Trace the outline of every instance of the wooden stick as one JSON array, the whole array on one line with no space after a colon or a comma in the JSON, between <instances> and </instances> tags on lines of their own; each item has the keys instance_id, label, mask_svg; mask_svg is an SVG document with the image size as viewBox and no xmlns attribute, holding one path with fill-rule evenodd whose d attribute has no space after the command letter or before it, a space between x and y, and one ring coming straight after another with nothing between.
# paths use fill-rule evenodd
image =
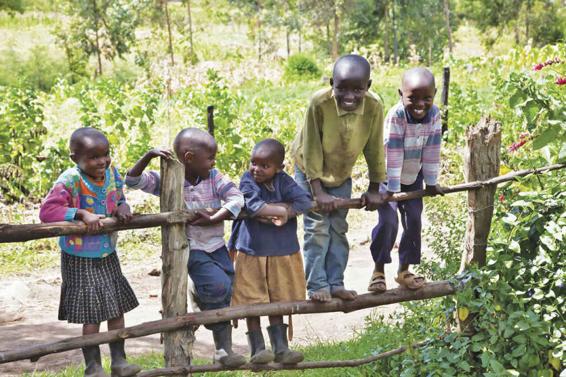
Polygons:
<instances>
[{"instance_id":1,"label":"wooden stick","mask_svg":"<svg viewBox=\"0 0 566 377\"><path fill-rule=\"evenodd\" d=\"M214 107L213 105L209 105L207 108L207 125L208 131L210 135L214 136L215 127L214 122Z\"/></svg>"},{"instance_id":2,"label":"wooden stick","mask_svg":"<svg viewBox=\"0 0 566 377\"><path fill-rule=\"evenodd\" d=\"M176 375L194 373L217 372L233 370L250 370L256 372L260 371L283 370L298 370L327 368L350 367L355 367L374 362L378 360L397 355L403 353L409 349L417 349L425 346L428 342L420 342L408 346L404 346L375 355L364 358L349 360L339 360L321 361L303 362L296 364L287 364L273 363L261 365L249 363L236 368L226 368L219 364L203 365L193 365L175 368L160 368L139 373L136 377L152 377Z\"/></svg>"},{"instance_id":3,"label":"wooden stick","mask_svg":"<svg viewBox=\"0 0 566 377\"><path fill-rule=\"evenodd\" d=\"M286 302L266 304L239 306L186 314L181 316L148 322L119 330L114 330L90 335L75 337L49 343L32 345L28 347L20 348L15 347L8 351L0 352L0 364L18 360L29 359L35 360L44 355L112 342L122 339L135 338L157 333L173 331L190 326L215 323L258 316L279 316L293 314L304 314L334 312L348 312L390 304L409 301L428 299L450 295L455 293L457 289L450 281L429 282L419 290L413 291L399 288L389 290L381 294L362 294L352 301L344 301L336 298L326 303L307 301Z\"/></svg>"},{"instance_id":4,"label":"wooden stick","mask_svg":"<svg viewBox=\"0 0 566 377\"><path fill-rule=\"evenodd\" d=\"M79 222L55 222L53 223L16 225L6 224L0 224L0 243L17 242L22 242L37 239L61 236L73 234L87 234L86 224ZM134 215L133 219L127 224L119 224L115 218L107 218L102 220L104 228L97 233L105 233L122 230L154 227L168 224L183 223L193 220L196 216L195 212L182 211L153 214L144 214ZM529 169L510 172L504 175L484 181L477 181L444 187L444 192L448 194L463 191L476 190L491 185L495 185L531 174L539 174L565 168L566 163L551 165L536 169ZM430 196L434 196L423 190L409 192L397 193L390 197L387 201L403 201ZM360 197L352 199L337 199L337 208L357 209L362 208Z\"/></svg>"}]
</instances>

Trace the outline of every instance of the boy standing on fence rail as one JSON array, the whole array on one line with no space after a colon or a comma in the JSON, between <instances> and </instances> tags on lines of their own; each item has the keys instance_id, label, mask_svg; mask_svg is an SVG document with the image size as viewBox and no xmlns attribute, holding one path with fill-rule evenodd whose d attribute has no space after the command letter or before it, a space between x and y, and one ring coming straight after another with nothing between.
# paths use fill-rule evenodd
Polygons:
<instances>
[{"instance_id":1,"label":"boy standing on fence rail","mask_svg":"<svg viewBox=\"0 0 566 377\"><path fill-rule=\"evenodd\" d=\"M398 92L402 100L389 111L385 121L387 166L387 185L381 185L380 190L388 195L399 192L422 190L423 180L426 185L426 190L433 194L443 194L442 188L437 183L439 167L442 132L440 111L433 103L436 92L434 76L430 71L424 68L413 68L403 73L402 84ZM410 264L420 264L421 252L421 218L423 202L421 198L398 202L389 202L378 208L379 222L372 232L372 242L370 248L375 266L369 285L368 290L378 293L386 291L384 264L392 262L390 254L396 240L398 229L397 209L401 215L401 222L404 229L399 246L399 270L395 280L402 286L409 289L419 289L425 284L425 278L409 272Z\"/></svg>"},{"instance_id":2,"label":"boy standing on fence rail","mask_svg":"<svg viewBox=\"0 0 566 377\"><path fill-rule=\"evenodd\" d=\"M98 333L101 322L108 321L108 330L122 329L125 325L123 314L138 306L136 296L122 273L116 251L116 233L94 235L74 235L60 237L62 281L61 296L58 319L83 324L83 335ZM102 226L100 219L109 216L116 216L119 221L128 222L132 215L123 193L123 181L116 168L111 165L108 140L100 131L88 127L75 130L70 139L71 159L78 165L63 172L57 180L42 204L39 215L42 222L50 222L80 220L85 223L90 231L98 231ZM141 370L138 366L127 363L124 348L124 340L110 343L112 376L120 377L133 376ZM107 377L102 367L99 345L97 345L82 348L85 361L85 377Z\"/></svg>"},{"instance_id":3,"label":"boy standing on fence rail","mask_svg":"<svg viewBox=\"0 0 566 377\"><path fill-rule=\"evenodd\" d=\"M243 195L231 181L214 168L217 146L213 137L204 131L194 128L182 129L174 141L175 154L185 167L184 199L188 210L198 210L198 217L187 225L186 230L190 248L188 264L188 273L195 285L199 307L203 310L221 309L230 305L234 272L233 266L224 242L224 220L236 218L244 205ZM154 157L172 158L171 152L158 149L151 149L128 172L126 179L127 186L132 189L139 189L155 195L160 195L160 174L154 171L147 172L143 171ZM204 326L212 331L216 350L213 360L229 367L237 367L245 363L245 358L232 351L232 327L227 321ZM206 212L210 208L222 208L214 213Z\"/></svg>"},{"instance_id":4,"label":"boy standing on fence rail","mask_svg":"<svg viewBox=\"0 0 566 377\"><path fill-rule=\"evenodd\" d=\"M232 306L304 300L306 287L302 257L297 236L297 224L296 215L308 210L313 206L309 194L295 183L293 179L283 171L283 163L285 156L285 147L276 139L264 139L253 148L249 171L242 176L239 187L245 197L246 210L250 217L234 221L229 246L230 250L237 250L234 290L232 301ZM251 363L264 364L274 361L285 364L295 364L303 360L302 353L288 349L287 327L282 316L269 316L270 325L267 329L273 351L266 350L259 317L250 317L246 319L248 331L247 335L251 353Z\"/></svg>"},{"instance_id":5,"label":"boy standing on fence rail","mask_svg":"<svg viewBox=\"0 0 566 377\"><path fill-rule=\"evenodd\" d=\"M371 84L369 62L359 55L346 55L338 59L334 66L330 87L315 93L308 108L303 129L298 134L293 145L293 154L296 164L296 181L303 189L311 191L321 212L309 212L304 215L304 248L305 268L309 298L324 302L336 297L352 301L357 295L355 291L345 289L343 280L349 252L349 247L346 235L348 227L346 220L348 210L335 208L335 198L350 198L352 186L351 177L352 169L359 155L363 152L367 163L370 183L367 192L362 195L363 205L369 210L375 210L384 201L379 191L379 183L385 181L385 171L383 137L383 107L381 99L368 91Z\"/></svg>"}]
</instances>

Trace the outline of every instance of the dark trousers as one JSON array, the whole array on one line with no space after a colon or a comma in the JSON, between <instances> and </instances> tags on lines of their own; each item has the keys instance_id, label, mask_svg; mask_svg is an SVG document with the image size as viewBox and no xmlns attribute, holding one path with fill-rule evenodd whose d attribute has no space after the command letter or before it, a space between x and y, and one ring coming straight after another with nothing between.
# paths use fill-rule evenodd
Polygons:
<instances>
[{"instance_id":1,"label":"dark trousers","mask_svg":"<svg viewBox=\"0 0 566 377\"><path fill-rule=\"evenodd\" d=\"M201 310L207 310L218 309L230 306L232 291L232 286L234 275L234 268L227 249L224 245L210 254L202 250L191 250L188 262L188 272L195 286L198 299L197 304ZM228 322L224 322L213 324L205 325L206 328L212 330L225 326Z\"/></svg>"},{"instance_id":2,"label":"dark trousers","mask_svg":"<svg viewBox=\"0 0 566 377\"><path fill-rule=\"evenodd\" d=\"M391 263L391 251L395 243L398 231L398 221L397 210L399 210L403 232L399 246L399 264L419 264L421 257L421 216L423 208L423 202L421 198L398 202L389 202L377 209L379 217L377 226L372 231L372 241L370 248L374 262L380 264ZM410 185L401 185L401 192L407 192L421 190L423 189L423 176L421 171L417 177L416 181ZM380 191L386 191L386 186L381 184Z\"/></svg>"}]
</instances>

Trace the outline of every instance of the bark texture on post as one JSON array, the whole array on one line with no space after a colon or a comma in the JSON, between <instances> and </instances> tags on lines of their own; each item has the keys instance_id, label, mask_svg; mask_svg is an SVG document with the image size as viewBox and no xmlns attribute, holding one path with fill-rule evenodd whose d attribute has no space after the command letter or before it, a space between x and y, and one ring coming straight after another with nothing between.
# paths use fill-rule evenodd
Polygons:
<instances>
[{"instance_id":1,"label":"bark texture on post","mask_svg":"<svg viewBox=\"0 0 566 377\"><path fill-rule=\"evenodd\" d=\"M466 132L467 140L464 169L466 181L487 180L498 175L500 163L501 124L485 116L476 126L469 127ZM485 265L487 240L489 235L491 220L493 214L494 196L497 185L493 184L468 192L468 219L466 231L464 248L460 268L462 272L469 263L476 263L480 266Z\"/></svg>"},{"instance_id":2,"label":"bark texture on post","mask_svg":"<svg viewBox=\"0 0 566 377\"><path fill-rule=\"evenodd\" d=\"M187 313L187 288L188 282L187 267L189 248L184 224L171 224L162 226L162 318L172 318ZM161 212L184 210L183 188L184 182L184 166L177 161L161 159L161 191L160 200ZM186 327L174 332L163 333L165 365L170 368L190 364L194 337L191 327Z\"/></svg>"}]
</instances>

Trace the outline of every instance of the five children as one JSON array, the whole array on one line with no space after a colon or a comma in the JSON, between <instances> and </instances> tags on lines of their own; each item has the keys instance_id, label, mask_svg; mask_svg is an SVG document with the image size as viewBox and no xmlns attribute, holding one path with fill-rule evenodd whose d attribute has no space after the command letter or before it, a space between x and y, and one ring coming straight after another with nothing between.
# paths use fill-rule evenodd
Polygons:
<instances>
[{"instance_id":1,"label":"five children","mask_svg":"<svg viewBox=\"0 0 566 377\"><path fill-rule=\"evenodd\" d=\"M351 173L358 156L363 153L368 166L369 184L361 203L368 210L379 210L379 222L372 232L371 251L375 266L368 289L371 293L386 291L384 264L391 262L390 252L394 245L398 229L397 208L404 230L399 248L400 260L396 282L409 289L419 289L425 282L424 278L409 272L409 266L420 262L420 243L422 200L418 199L396 203L387 200L393 193L420 190L424 182L428 191L434 194L443 194L437 183L440 154L441 129L439 110L432 104L436 91L433 74L422 67L405 71L399 93L402 100L390 110L383 125L383 106L380 97L368 91L371 85L369 62L359 55L346 55L336 61L329 88L315 93L308 108L304 125L291 147L295 165L295 181L284 172L285 147L275 139L261 140L252 151L250 168L241 178L239 188L214 167L217 148L214 138L204 131L194 128L183 129L174 140L175 157L185 165L184 199L188 210L196 211L197 217L185 226L190 249L187 271L195 285L199 307L204 310L251 304L303 300L307 290L309 299L326 303L333 297L352 301L358 293L345 288L344 277L348 256L346 209L339 209L340 198L351 198ZM83 334L98 333L100 321L108 321L109 329L124 328L123 314L138 305L135 295L121 272L116 250L116 234L105 234L61 237L61 266L63 279L59 318L83 325ZM102 133L92 128L79 128L70 139L71 158L77 165L60 176L42 204L40 216L42 221L82 220L91 232L101 231L103 217L114 216L120 221L128 222L132 215L123 193L123 182L117 170L110 165L109 142ZM252 363L263 364L273 361L292 365L303 360L303 354L288 348L287 327L281 316L270 316L268 330L272 351L266 349L259 317L246 318ZM174 154L166 150L152 148L127 173L125 182L128 187L160 195L160 177L158 172L144 170L154 157L172 159ZM213 332L215 347L214 360L232 369L247 361L232 350L232 327L228 321L205 326ZM123 341L110 343L113 376L134 376L141 368L126 362ZM99 346L83 348L86 376L105 376L101 365ZM234 266L224 242L224 220L235 219L228 247L237 252ZM297 235L298 214L304 214L304 268ZM237 218L245 206L246 217ZM311 194L317 207L312 209Z\"/></svg>"}]
</instances>

